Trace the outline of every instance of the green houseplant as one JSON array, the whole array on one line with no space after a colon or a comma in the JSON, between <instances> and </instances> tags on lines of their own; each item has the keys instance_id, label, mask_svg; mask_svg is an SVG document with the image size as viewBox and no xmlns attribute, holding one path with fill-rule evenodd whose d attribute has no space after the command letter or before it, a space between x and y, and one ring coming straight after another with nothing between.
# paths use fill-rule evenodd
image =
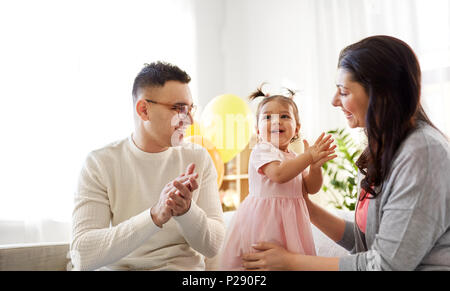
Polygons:
<instances>
[{"instance_id":1,"label":"green houseplant","mask_svg":"<svg viewBox=\"0 0 450 291\"><path fill-rule=\"evenodd\" d=\"M331 194L330 196L333 200L330 201L336 209L347 209L351 211L355 210L358 195L357 190L357 181L358 169L355 163L361 152L360 146L355 143L345 129L337 129L326 132L332 134L337 146L336 151L338 157L333 160L329 161L322 166L324 170L324 183L321 189L325 192Z\"/></svg>"}]
</instances>

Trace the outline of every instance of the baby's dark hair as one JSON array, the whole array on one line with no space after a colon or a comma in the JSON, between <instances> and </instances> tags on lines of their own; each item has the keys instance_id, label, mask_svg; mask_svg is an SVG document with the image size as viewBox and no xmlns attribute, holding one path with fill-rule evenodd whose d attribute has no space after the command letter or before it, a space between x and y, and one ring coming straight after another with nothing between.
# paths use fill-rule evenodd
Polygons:
<instances>
[{"instance_id":1,"label":"baby's dark hair","mask_svg":"<svg viewBox=\"0 0 450 291\"><path fill-rule=\"evenodd\" d=\"M296 125L300 126L299 112L296 104L293 99L296 93L297 92L288 88L283 88L288 92L288 96L277 94L279 95L272 95L263 92L263 86L267 83L262 83L254 92L250 94L249 99L252 100L263 96L263 100L259 103L256 114L257 120L257 125L258 127L259 117L262 107L269 102L274 101L281 102L281 103L290 105L292 107L294 115L296 121ZM300 137L297 135L291 139L292 143Z\"/></svg>"}]
</instances>

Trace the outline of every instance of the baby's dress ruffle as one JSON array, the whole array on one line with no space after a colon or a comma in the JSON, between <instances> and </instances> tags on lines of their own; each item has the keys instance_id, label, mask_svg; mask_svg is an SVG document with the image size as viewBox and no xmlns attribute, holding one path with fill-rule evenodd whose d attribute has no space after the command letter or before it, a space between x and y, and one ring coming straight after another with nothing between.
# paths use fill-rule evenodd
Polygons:
<instances>
[{"instance_id":1,"label":"baby's dress ruffle","mask_svg":"<svg viewBox=\"0 0 450 291\"><path fill-rule=\"evenodd\" d=\"M223 270L237 270L241 269L242 261L242 255L245 253L257 252L250 245L259 242L268 242L275 243L284 247L289 251L309 255L315 255L315 249L307 207L302 196L274 196L264 197L253 195L249 195L241 204L231 220L224 243L225 248L221 251L220 265Z\"/></svg>"}]
</instances>

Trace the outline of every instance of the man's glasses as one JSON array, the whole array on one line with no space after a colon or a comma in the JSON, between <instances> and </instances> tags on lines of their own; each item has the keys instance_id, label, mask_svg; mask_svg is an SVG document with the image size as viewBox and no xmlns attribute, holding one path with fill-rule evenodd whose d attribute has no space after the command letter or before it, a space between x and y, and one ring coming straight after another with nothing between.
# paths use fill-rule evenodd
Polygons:
<instances>
[{"instance_id":1,"label":"man's glasses","mask_svg":"<svg viewBox=\"0 0 450 291\"><path fill-rule=\"evenodd\" d=\"M174 104L169 104L153 101L154 100L145 99L146 101L150 103L162 105L168 107L172 110L174 110L178 112L178 114L188 115L189 114L194 115L196 110L196 106L194 104L190 105L178 103Z\"/></svg>"}]
</instances>

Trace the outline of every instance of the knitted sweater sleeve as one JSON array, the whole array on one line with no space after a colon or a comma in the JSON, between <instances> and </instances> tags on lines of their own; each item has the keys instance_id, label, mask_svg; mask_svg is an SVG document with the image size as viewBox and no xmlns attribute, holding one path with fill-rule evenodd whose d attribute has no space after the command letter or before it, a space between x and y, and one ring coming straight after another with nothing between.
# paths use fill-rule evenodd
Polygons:
<instances>
[{"instance_id":1,"label":"knitted sweater sleeve","mask_svg":"<svg viewBox=\"0 0 450 291\"><path fill-rule=\"evenodd\" d=\"M199 169L202 173L202 178L200 182L199 187L196 191L199 191L196 201L192 200L190 209L183 215L174 217L180 228L182 234L191 247L207 257L213 257L218 253L224 238L225 230L225 226L223 218L223 214L220 202L217 184L217 174L215 170L214 165L208 153L203 148L202 152L203 158L203 169Z\"/></svg>"},{"instance_id":2,"label":"knitted sweater sleeve","mask_svg":"<svg viewBox=\"0 0 450 291\"><path fill-rule=\"evenodd\" d=\"M107 193L106 181L107 177L101 169L101 165L92 153L86 160L81 172L79 179L78 186L74 199L75 205L72 216L72 239L70 249L70 254L74 270L93 270L112 263L132 252L151 236L160 230L152 221L149 209L144 211L113 227L110 227L111 217L110 205Z\"/></svg>"}]
</instances>

